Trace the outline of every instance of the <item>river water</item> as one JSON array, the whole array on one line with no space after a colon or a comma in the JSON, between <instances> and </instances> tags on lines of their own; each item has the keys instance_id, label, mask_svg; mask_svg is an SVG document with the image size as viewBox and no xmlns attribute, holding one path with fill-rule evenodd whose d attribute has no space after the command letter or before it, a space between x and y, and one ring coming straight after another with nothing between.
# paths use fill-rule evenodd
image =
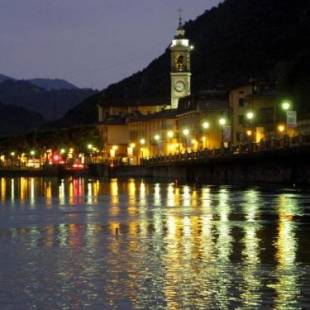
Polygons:
<instances>
[{"instance_id":1,"label":"river water","mask_svg":"<svg viewBox=\"0 0 310 310\"><path fill-rule=\"evenodd\" d=\"M310 191L293 189L277 188L210 186L197 186L136 180L118 180L102 181L87 179L0 178L0 309L210 309L310 309Z\"/></svg>"}]
</instances>

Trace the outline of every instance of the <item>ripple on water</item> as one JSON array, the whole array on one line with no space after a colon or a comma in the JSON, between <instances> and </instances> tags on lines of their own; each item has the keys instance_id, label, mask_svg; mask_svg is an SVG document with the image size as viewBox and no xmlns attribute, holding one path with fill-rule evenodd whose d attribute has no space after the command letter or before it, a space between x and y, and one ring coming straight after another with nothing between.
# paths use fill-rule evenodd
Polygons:
<instances>
[{"instance_id":1,"label":"ripple on water","mask_svg":"<svg viewBox=\"0 0 310 310\"><path fill-rule=\"evenodd\" d=\"M50 180L35 178L5 179L0 177L0 297L1 309L266 309L297 309L310 307L310 246L309 235L310 193L288 189L241 188L206 186L197 187L193 186L146 182L135 180L106 182L95 180L80 179Z\"/></svg>"}]
</instances>

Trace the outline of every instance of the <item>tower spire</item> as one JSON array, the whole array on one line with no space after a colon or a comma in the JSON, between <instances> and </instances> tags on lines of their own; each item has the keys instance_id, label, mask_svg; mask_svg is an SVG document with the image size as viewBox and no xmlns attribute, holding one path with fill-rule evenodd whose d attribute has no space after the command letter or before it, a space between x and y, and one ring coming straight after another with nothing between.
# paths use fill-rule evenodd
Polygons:
<instances>
[{"instance_id":1,"label":"tower spire","mask_svg":"<svg viewBox=\"0 0 310 310\"><path fill-rule=\"evenodd\" d=\"M179 11L179 28L182 28L183 26L183 20L182 15L183 11L182 8L179 8L178 13Z\"/></svg>"},{"instance_id":2,"label":"tower spire","mask_svg":"<svg viewBox=\"0 0 310 310\"><path fill-rule=\"evenodd\" d=\"M179 22L178 27L177 29L175 38L184 38L185 36L185 32L183 23L183 19L182 15L183 11L181 7L178 11L179 13Z\"/></svg>"}]
</instances>

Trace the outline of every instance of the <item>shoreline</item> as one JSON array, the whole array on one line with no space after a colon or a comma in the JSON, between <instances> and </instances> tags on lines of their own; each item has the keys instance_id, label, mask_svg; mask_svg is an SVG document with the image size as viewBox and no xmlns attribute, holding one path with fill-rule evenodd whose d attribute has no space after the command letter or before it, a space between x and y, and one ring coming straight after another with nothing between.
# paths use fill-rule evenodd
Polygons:
<instances>
[{"instance_id":1,"label":"shoreline","mask_svg":"<svg viewBox=\"0 0 310 310\"><path fill-rule=\"evenodd\" d=\"M304 148L293 148L283 149L271 152L258 152L238 154L226 154L219 156L200 158L193 155L186 160L171 161L170 157L159 160L150 160L139 166L119 166L111 167L106 164L100 164L90 163L86 169L67 169L63 166L51 166L40 169L0 169L0 177L56 177L60 178L67 177L112 178L145 178L157 180L209 184L255 184L259 185L264 184L274 184L294 186L310 186L310 147Z\"/></svg>"}]
</instances>

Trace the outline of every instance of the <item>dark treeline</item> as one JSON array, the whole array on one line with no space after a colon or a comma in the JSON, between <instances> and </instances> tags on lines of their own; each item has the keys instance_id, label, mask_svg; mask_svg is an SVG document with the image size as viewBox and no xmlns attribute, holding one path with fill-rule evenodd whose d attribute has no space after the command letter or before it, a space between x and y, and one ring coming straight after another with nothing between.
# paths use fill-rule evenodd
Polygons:
<instances>
[{"instance_id":1,"label":"dark treeline","mask_svg":"<svg viewBox=\"0 0 310 310\"><path fill-rule=\"evenodd\" d=\"M79 127L74 127L67 129L43 130L35 130L27 134L8 137L0 139L0 153L9 155L10 152L27 153L34 148L37 151L44 151L48 149L59 150L62 148L66 149L73 148L77 152L83 152L87 151L87 145L91 144L99 148L103 148L102 142L99 136L97 128L94 126L81 126Z\"/></svg>"},{"instance_id":2,"label":"dark treeline","mask_svg":"<svg viewBox=\"0 0 310 310\"><path fill-rule=\"evenodd\" d=\"M0 102L0 137L8 136L13 135L22 134L40 126L43 124L44 120L41 115L37 113L18 106L12 105L5 105Z\"/></svg>"}]
</instances>

